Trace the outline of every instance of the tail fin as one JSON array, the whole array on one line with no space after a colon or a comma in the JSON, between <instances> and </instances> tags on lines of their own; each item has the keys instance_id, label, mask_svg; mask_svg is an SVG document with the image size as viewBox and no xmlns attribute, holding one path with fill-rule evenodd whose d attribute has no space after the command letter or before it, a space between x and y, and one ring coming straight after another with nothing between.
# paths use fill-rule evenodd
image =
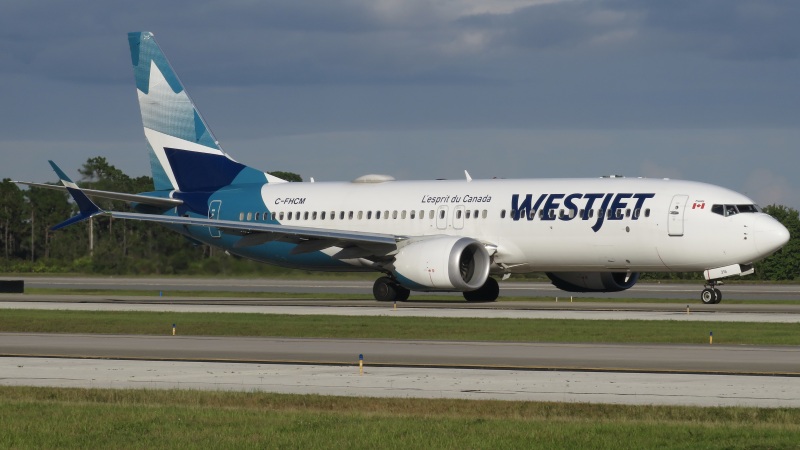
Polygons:
<instances>
[{"instance_id":1,"label":"tail fin","mask_svg":"<svg viewBox=\"0 0 800 450\"><path fill-rule=\"evenodd\" d=\"M191 100L177 76L150 32L131 32L128 36L144 130L149 146L152 173L156 190L179 190L185 192L214 190L233 184L275 182L285 181L278 178L236 162L224 152Z\"/></svg>"}]
</instances>

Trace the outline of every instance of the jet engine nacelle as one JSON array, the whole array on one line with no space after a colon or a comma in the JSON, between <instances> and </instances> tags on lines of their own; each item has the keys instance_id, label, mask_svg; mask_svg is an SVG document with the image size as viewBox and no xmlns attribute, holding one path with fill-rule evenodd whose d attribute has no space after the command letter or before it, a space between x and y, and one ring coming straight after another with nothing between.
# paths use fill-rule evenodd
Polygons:
<instances>
[{"instance_id":1,"label":"jet engine nacelle","mask_svg":"<svg viewBox=\"0 0 800 450\"><path fill-rule=\"evenodd\" d=\"M553 285L562 290L570 292L619 292L630 288L639 280L639 273L617 272L560 272L556 273L548 272L546 274L551 281Z\"/></svg>"},{"instance_id":2,"label":"jet engine nacelle","mask_svg":"<svg viewBox=\"0 0 800 450\"><path fill-rule=\"evenodd\" d=\"M473 239L453 236L436 236L411 242L402 247L395 256L392 272L399 283L408 289L426 291L469 291L478 289L486 282L489 273L490 259L488 252L483 244Z\"/></svg>"}]
</instances>

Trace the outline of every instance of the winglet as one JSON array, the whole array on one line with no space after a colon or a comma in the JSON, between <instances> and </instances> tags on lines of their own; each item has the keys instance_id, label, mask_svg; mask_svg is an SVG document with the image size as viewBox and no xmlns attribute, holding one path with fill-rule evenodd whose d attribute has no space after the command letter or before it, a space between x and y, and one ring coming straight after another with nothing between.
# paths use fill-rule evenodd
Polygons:
<instances>
[{"instance_id":1,"label":"winglet","mask_svg":"<svg viewBox=\"0 0 800 450\"><path fill-rule=\"evenodd\" d=\"M57 225L51 227L51 231L57 230L94 216L103 212L95 203L91 201L79 187L50 159L49 163L59 177L61 182L75 201L79 208L79 214Z\"/></svg>"}]
</instances>

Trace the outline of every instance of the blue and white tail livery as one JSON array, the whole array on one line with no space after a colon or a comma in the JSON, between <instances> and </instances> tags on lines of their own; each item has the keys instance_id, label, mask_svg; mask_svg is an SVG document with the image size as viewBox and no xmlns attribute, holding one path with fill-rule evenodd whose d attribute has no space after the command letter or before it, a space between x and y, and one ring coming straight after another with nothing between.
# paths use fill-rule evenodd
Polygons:
<instances>
[{"instance_id":1,"label":"blue and white tail livery","mask_svg":"<svg viewBox=\"0 0 800 450\"><path fill-rule=\"evenodd\" d=\"M238 163L225 154L197 109L150 32L135 32L128 35L133 66L144 131L149 147L151 167L156 190L194 191L216 189L233 184L279 182L283 180Z\"/></svg>"},{"instance_id":2,"label":"blue and white tail livery","mask_svg":"<svg viewBox=\"0 0 800 450\"><path fill-rule=\"evenodd\" d=\"M290 183L234 161L223 151L150 32L128 34L145 135L148 143L154 181L153 192L134 194L81 190L53 165L82 212L62 227L100 213L126 219L158 222L194 240L225 249L229 253L269 263L308 269L374 271L382 274L372 289L377 300L405 300L412 291L461 291L467 300L494 301L500 294L496 278L516 273L544 272L559 289L586 292L615 292L635 285L640 272L702 271L707 281L700 298L706 303L717 303L722 295L715 285L720 278L752 274L754 262L780 249L790 239L787 229L762 211L746 196L718 186L690 181L615 177L587 179L476 179L428 181L396 181L390 176L368 175L349 182ZM135 212L102 211L88 197L109 197L131 202Z\"/></svg>"}]
</instances>

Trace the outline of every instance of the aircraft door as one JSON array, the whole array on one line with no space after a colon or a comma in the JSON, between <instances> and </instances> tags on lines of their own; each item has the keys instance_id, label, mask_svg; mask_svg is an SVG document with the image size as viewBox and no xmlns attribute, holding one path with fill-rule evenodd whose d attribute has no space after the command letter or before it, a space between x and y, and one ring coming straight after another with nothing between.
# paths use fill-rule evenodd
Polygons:
<instances>
[{"instance_id":1,"label":"aircraft door","mask_svg":"<svg viewBox=\"0 0 800 450\"><path fill-rule=\"evenodd\" d=\"M671 202L668 220L668 232L669 236L683 236L684 232L684 212L686 204L688 200L689 195L675 195Z\"/></svg>"},{"instance_id":2,"label":"aircraft door","mask_svg":"<svg viewBox=\"0 0 800 450\"><path fill-rule=\"evenodd\" d=\"M209 207L208 218L212 220L218 220L220 216L221 200L215 200L210 203ZM209 227L210 236L213 238L221 238L221 233L219 228L213 227Z\"/></svg>"},{"instance_id":3,"label":"aircraft door","mask_svg":"<svg viewBox=\"0 0 800 450\"><path fill-rule=\"evenodd\" d=\"M465 208L462 204L454 208L453 227L456 229L463 229L465 220Z\"/></svg>"},{"instance_id":4,"label":"aircraft door","mask_svg":"<svg viewBox=\"0 0 800 450\"><path fill-rule=\"evenodd\" d=\"M444 205L440 205L438 209L436 214L436 224L438 229L443 230L447 229L447 220L448 206Z\"/></svg>"}]
</instances>

